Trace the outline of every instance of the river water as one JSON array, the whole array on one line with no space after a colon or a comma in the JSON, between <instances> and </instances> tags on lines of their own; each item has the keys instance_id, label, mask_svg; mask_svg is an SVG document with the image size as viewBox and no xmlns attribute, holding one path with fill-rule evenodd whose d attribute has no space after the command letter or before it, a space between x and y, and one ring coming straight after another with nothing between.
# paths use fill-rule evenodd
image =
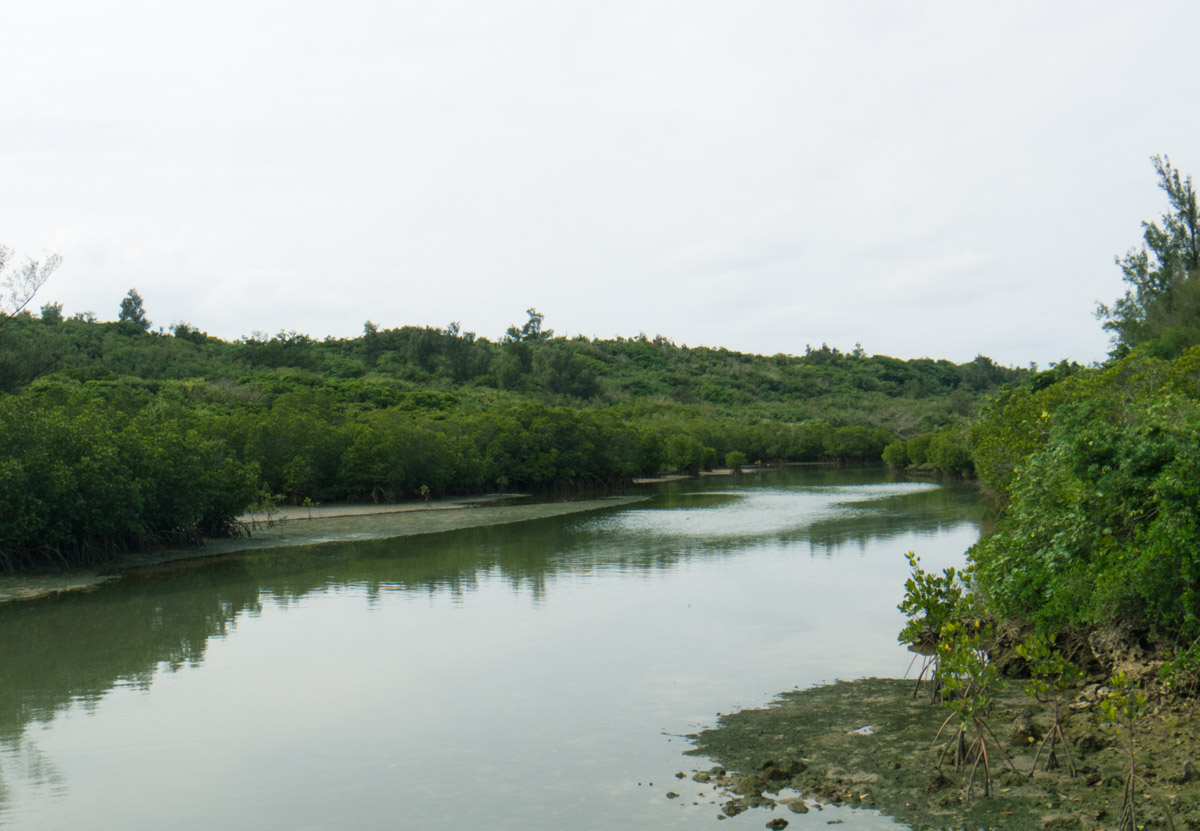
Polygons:
<instances>
[{"instance_id":1,"label":"river water","mask_svg":"<svg viewBox=\"0 0 1200 831\"><path fill-rule=\"evenodd\" d=\"M778 692L844 678L905 674L911 656L896 643L908 550L916 550L929 570L956 563L979 535L979 499L970 485L892 481L881 471L796 468L740 477L688 481L644 488L646 502L598 512L393 540L294 547L187 562L129 575L94 591L0 606L0 827L27 829L392 829L397 828L580 829L760 828L775 815L759 809L722 822L711 789L673 775L713 764L684 754L691 746L684 736L715 724L719 712L767 704ZM890 821L870 811L783 813L793 828L822 828L836 816L848 828L889 828Z\"/></svg>"}]
</instances>

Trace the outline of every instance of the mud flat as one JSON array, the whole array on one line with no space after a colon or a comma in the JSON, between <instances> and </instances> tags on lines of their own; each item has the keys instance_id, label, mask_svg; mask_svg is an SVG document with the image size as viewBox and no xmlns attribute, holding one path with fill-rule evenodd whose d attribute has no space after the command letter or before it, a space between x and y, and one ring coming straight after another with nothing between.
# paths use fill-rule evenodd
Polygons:
<instances>
[{"instance_id":1,"label":"mud flat","mask_svg":"<svg viewBox=\"0 0 1200 831\"><path fill-rule=\"evenodd\" d=\"M1070 703L1066 728L1077 775L1071 777L1061 745L1056 755L1057 769L1045 771L1045 751L1031 777L1035 753L1051 719L1013 680L1000 696L989 722L1012 766L994 748L990 749L991 795L983 797L983 769L978 769L971 799L965 793L970 770L957 771L948 756L939 767L939 757L956 732L954 720L937 735L949 712L931 700L925 687L914 700L912 680L866 679L786 693L770 706L721 716L717 727L690 737L696 745L693 753L719 762L719 767L694 771L696 781L716 783L725 793L722 811L726 816L757 808L775 811L772 827L783 828L789 811L807 813L830 804L875 809L910 826L931 828L1118 829L1128 759L1128 733L1109 734L1100 723L1098 701L1105 691L1096 684L1084 686ZM1174 702L1171 707L1154 707L1136 723L1138 768L1137 825L1147 828L1200 828L1200 761L1195 756L1200 728L1200 713L1194 701Z\"/></svg>"},{"instance_id":2,"label":"mud flat","mask_svg":"<svg viewBox=\"0 0 1200 831\"><path fill-rule=\"evenodd\" d=\"M340 505L288 508L266 513L244 515L239 521L244 533L237 537L209 539L201 546L153 549L124 556L120 561L102 569L83 569L0 577L0 603L41 597L65 591L86 590L118 577L123 570L177 561L259 549L343 541L385 539L525 521L604 509L642 501L645 497L623 496L574 501L510 504L508 497L489 497L386 506L376 505Z\"/></svg>"}]
</instances>

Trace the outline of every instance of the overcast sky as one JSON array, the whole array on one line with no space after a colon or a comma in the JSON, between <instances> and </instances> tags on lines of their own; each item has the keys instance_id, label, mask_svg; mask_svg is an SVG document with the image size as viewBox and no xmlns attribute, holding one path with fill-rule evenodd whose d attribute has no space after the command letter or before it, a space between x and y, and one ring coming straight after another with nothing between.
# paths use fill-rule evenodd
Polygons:
<instances>
[{"instance_id":1,"label":"overcast sky","mask_svg":"<svg viewBox=\"0 0 1200 831\"><path fill-rule=\"evenodd\" d=\"M382 327L449 324L497 339L533 305L559 334L608 337L664 334L676 342L762 353L803 353L806 344L966 361L982 352L1007 365L1104 358L1108 339L1091 313L1123 290L1113 257L1140 242L1140 223L1167 208L1148 157L1166 152L1179 169L1200 175L1200 108L1194 103L1200 2L920 2L445 0L387 2L40 0L4 5L0 57L0 241L25 256L61 252L65 263L37 299L114 320L124 293L136 286L156 327L185 321L223 338L292 329L318 337L359 335L368 318Z\"/></svg>"}]
</instances>

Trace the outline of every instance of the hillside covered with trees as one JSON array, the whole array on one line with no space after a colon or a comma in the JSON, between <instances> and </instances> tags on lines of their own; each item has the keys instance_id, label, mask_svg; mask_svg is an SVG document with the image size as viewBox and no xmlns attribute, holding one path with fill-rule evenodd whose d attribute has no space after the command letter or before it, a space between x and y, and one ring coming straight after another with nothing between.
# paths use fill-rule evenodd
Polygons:
<instances>
[{"instance_id":1,"label":"hillside covered with trees","mask_svg":"<svg viewBox=\"0 0 1200 831\"><path fill-rule=\"evenodd\" d=\"M451 493L622 485L637 477L689 472L729 463L878 460L888 443L942 431L965 437L965 422L985 395L1031 377L1032 371L1002 367L983 356L963 365L929 359L907 361L821 346L798 355L757 356L717 348L680 346L661 336L605 340L557 337L534 308L497 343L461 330L459 325L384 329L368 321L360 338L317 340L301 333L256 334L226 343L185 322L155 329L142 296L131 289L110 323L88 313L65 317L59 304L47 303L32 315L28 298L0 322L0 505L0 561L6 568L104 560L138 544L221 533L242 509L264 499L292 502L391 501ZM31 264L35 271L8 277L29 276L26 293L53 263Z\"/></svg>"}]
</instances>

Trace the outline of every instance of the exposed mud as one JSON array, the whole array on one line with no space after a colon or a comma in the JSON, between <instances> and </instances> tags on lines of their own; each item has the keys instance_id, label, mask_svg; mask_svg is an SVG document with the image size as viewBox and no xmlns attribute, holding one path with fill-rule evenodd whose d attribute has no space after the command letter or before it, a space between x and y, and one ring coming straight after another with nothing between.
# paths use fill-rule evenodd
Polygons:
<instances>
[{"instance_id":1,"label":"exposed mud","mask_svg":"<svg viewBox=\"0 0 1200 831\"><path fill-rule=\"evenodd\" d=\"M728 794L722 810L730 816L751 808L783 805L794 811L830 804L873 808L915 828L1118 829L1129 762L1127 731L1110 733L1101 725L1098 702L1105 690L1090 684L1068 704L1065 730L1076 775L1069 774L1068 755L1060 744L1055 754L1056 769L1046 770L1048 754L1044 749L1034 772L1034 758L1051 721L1049 711L1022 692L1020 682L1009 681L988 721L1004 753L989 746L990 795L983 796L985 773L980 763L968 798L971 769L956 770L952 756L957 721L944 725L949 711L931 701L925 686L914 699L912 680L867 679L783 694L772 706L722 716L718 726L693 737L695 753L720 763L720 767L695 773L699 781L716 781ZM1171 708L1153 708L1136 723L1137 770L1136 823L1145 828L1200 828L1200 760L1195 760L1200 714L1195 702L1175 702ZM794 789L804 798L779 799Z\"/></svg>"},{"instance_id":2,"label":"exposed mud","mask_svg":"<svg viewBox=\"0 0 1200 831\"><path fill-rule=\"evenodd\" d=\"M504 496L393 505L344 505L286 508L266 514L253 514L242 517L243 536L207 540L201 546L153 549L124 556L106 569L81 569L0 577L0 603L42 597L60 592L86 590L118 577L120 571L163 563L259 549L352 540L385 539L525 521L609 508L640 501L646 497L625 496L571 501L509 504Z\"/></svg>"}]
</instances>

